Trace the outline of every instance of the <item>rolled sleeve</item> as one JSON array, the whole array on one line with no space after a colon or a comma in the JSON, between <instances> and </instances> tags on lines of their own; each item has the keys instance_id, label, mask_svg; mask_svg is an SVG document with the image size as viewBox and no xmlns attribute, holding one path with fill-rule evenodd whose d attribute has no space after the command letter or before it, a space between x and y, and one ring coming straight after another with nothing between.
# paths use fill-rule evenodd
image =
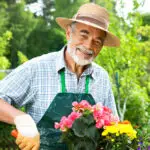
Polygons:
<instances>
[{"instance_id":1,"label":"rolled sleeve","mask_svg":"<svg viewBox=\"0 0 150 150\"><path fill-rule=\"evenodd\" d=\"M24 103L25 98L27 95L29 91L30 85L30 76L31 76L29 67L26 66L28 65L22 65L13 71L2 80L0 82L0 98L6 100L7 102L11 104L15 104L19 106L22 106Z\"/></svg>"}]
</instances>

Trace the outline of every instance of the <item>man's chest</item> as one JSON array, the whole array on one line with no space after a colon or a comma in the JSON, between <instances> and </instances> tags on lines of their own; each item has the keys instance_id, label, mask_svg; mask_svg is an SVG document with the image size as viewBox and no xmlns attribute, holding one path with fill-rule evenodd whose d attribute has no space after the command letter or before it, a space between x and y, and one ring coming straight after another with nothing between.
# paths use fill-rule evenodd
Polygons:
<instances>
[{"instance_id":1,"label":"man's chest","mask_svg":"<svg viewBox=\"0 0 150 150\"><path fill-rule=\"evenodd\" d=\"M48 74L46 74L42 76L39 75L34 81L33 86L37 92L37 98L44 101L47 101L48 98L49 102L51 102L53 100L57 93L61 93L62 91L62 87L61 78L60 74L46 73ZM65 84L66 92L71 93L85 93L86 85L86 76L81 76L78 80L76 76L77 75L66 73L65 74ZM108 88L107 84L101 79L95 80L91 77L89 80L88 91L96 100L97 101L98 101L105 98L107 94Z\"/></svg>"}]
</instances>

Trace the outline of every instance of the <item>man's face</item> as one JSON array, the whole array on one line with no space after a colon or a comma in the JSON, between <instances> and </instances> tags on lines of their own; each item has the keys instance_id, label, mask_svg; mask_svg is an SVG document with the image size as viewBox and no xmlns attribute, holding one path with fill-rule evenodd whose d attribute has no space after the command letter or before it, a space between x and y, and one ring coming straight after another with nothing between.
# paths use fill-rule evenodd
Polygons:
<instances>
[{"instance_id":1,"label":"man's face","mask_svg":"<svg viewBox=\"0 0 150 150\"><path fill-rule=\"evenodd\" d=\"M68 52L75 62L79 65L83 66L91 63L93 60L98 54L102 48L103 46L103 42L106 35L107 34L103 31L87 25L80 23L75 23L72 28L70 27L69 26L66 32L66 35L68 42L67 48Z\"/></svg>"}]
</instances>

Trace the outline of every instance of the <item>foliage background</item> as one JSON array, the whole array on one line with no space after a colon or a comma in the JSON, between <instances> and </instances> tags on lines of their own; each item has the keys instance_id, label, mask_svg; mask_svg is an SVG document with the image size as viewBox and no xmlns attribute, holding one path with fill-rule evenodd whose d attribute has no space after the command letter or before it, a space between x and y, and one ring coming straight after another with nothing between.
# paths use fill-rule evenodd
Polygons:
<instances>
[{"instance_id":1,"label":"foliage background","mask_svg":"<svg viewBox=\"0 0 150 150\"><path fill-rule=\"evenodd\" d=\"M140 14L137 10L143 0L133 0L134 6L132 12L128 13L128 16L125 18L118 16L115 8L116 2L115 0L95 0L95 3L99 4L107 8L110 14L110 26L109 30L119 37L121 41L121 45L120 48L110 48L104 47L98 56L95 61L106 69L110 76L118 110L119 115L122 120L127 119L137 126L143 136L149 138L148 132L150 131L150 60L150 14ZM37 0L22 0L18 1L14 0L1 0L0 3L0 69L12 69L23 63L29 59L47 53L60 50L66 42L64 31L56 24L55 19L57 17L72 17L80 5L91 1L87 0L43 0L44 5L43 9L43 15L40 16L35 13L30 12L27 5L36 1ZM0 72L0 80L7 74L4 72ZM54 7L57 11L52 11ZM0 125L0 130L2 130L2 126Z\"/></svg>"}]
</instances>

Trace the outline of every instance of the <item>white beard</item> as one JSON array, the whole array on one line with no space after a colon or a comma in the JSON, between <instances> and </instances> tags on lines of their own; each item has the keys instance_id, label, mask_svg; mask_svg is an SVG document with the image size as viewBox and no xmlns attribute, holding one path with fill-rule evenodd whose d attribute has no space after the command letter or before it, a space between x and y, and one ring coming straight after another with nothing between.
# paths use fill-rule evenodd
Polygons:
<instances>
[{"instance_id":1,"label":"white beard","mask_svg":"<svg viewBox=\"0 0 150 150\"><path fill-rule=\"evenodd\" d=\"M84 66L89 64L93 61L94 57L93 55L90 59L82 59L80 58L76 55L77 47L76 47L73 49L70 48L71 38L68 42L67 46L67 50L69 54L75 62L76 63L81 66ZM94 51L88 50L86 50L92 52Z\"/></svg>"}]
</instances>

